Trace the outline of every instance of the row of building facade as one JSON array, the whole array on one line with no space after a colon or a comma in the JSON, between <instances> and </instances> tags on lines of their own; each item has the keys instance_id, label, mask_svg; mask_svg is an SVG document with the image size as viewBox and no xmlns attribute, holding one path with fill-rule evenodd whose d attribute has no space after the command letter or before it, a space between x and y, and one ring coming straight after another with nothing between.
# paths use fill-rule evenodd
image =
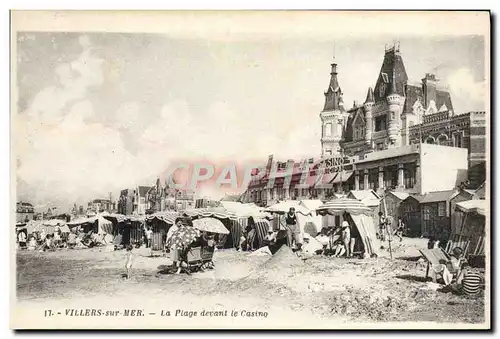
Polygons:
<instances>
[{"instance_id":1,"label":"row of building facade","mask_svg":"<svg viewBox=\"0 0 500 339\"><path fill-rule=\"evenodd\" d=\"M136 214L141 215L163 211L175 211L189 209L195 207L195 192L191 190L171 189L166 182L163 185L158 178L154 186L139 186L133 189L125 189L120 192L120 196L117 203L117 212L126 215Z\"/></svg>"},{"instance_id":2,"label":"row of building facade","mask_svg":"<svg viewBox=\"0 0 500 339\"><path fill-rule=\"evenodd\" d=\"M328 200L352 191L372 191L380 196L393 192L417 199L436 192L454 192L465 189L474 190L484 186L486 180L487 144L487 117L484 111L458 114L454 112L451 94L445 89L440 87L435 74L426 74L420 83L411 83L408 79L399 46L395 45L385 49L382 65L374 87L368 88L366 98L363 104L354 103L351 109L344 109L343 93L339 83L336 63L331 63L330 82L325 94L324 109L320 112L321 134L321 154L320 158L295 161L278 162L276 175L271 164L275 161L270 155L264 178L252 181L241 199L245 202L253 202L262 206L269 205L279 200L296 199L317 199ZM305 172L307 172L309 188L301 188Z\"/></svg>"}]
</instances>

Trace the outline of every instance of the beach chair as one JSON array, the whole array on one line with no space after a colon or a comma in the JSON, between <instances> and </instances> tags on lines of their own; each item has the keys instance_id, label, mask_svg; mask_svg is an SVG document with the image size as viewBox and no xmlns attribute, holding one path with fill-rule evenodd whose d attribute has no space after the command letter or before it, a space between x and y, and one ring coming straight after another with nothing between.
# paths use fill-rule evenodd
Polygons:
<instances>
[{"instance_id":1,"label":"beach chair","mask_svg":"<svg viewBox=\"0 0 500 339\"><path fill-rule=\"evenodd\" d=\"M463 256L467 255L470 242L469 240L464 240L466 239L458 241L459 240L449 240L446 246L446 248L445 250L447 254L452 254L453 249L457 247L460 247L463 251Z\"/></svg>"},{"instance_id":2,"label":"beach chair","mask_svg":"<svg viewBox=\"0 0 500 339\"><path fill-rule=\"evenodd\" d=\"M449 262L451 258L450 257L443 249L439 248L435 248L433 249L423 249L419 250L422 255L426 261L427 262L427 266L425 279L429 278L429 272L432 266L436 266L440 265L440 261L443 260L447 262Z\"/></svg>"},{"instance_id":3,"label":"beach chair","mask_svg":"<svg viewBox=\"0 0 500 339\"><path fill-rule=\"evenodd\" d=\"M474 256L484 256L485 254L485 244L484 237L482 236L480 237L479 237L473 253Z\"/></svg>"}]
</instances>

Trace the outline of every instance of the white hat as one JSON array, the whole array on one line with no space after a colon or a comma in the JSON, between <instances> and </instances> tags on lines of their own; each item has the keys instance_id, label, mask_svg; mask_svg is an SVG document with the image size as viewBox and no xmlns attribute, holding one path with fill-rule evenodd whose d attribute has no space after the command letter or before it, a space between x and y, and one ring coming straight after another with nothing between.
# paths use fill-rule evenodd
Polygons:
<instances>
[{"instance_id":1,"label":"white hat","mask_svg":"<svg viewBox=\"0 0 500 339\"><path fill-rule=\"evenodd\" d=\"M349 227L349 223L347 221L343 221L342 223L342 227Z\"/></svg>"}]
</instances>

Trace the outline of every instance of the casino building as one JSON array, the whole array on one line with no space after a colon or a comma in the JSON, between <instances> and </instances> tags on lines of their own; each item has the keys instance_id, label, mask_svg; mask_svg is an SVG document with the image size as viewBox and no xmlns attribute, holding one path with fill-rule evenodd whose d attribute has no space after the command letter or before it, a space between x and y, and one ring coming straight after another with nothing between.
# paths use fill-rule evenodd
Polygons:
<instances>
[{"instance_id":1,"label":"casino building","mask_svg":"<svg viewBox=\"0 0 500 339\"><path fill-rule=\"evenodd\" d=\"M468 181L468 188L477 188L485 181L486 143L486 112L470 112L458 115L454 112L450 92L438 86L438 79L432 74L426 74L419 83L409 82L398 44L385 49L382 65L374 87L369 87L363 105L355 103L351 109L344 109L343 95L338 78L337 63L331 63L330 81L325 94L325 103L320 115L322 127L320 159L310 159L296 163L292 160L280 163L271 188L268 184L270 180L272 157L270 157L264 178L251 182L243 200L262 204L285 199L328 198L337 193L345 193L351 190L374 190L379 193L389 190L420 194L436 191L451 190ZM302 180L304 171L308 172L308 183L313 184L309 189L295 188ZM327 189L320 184L331 184ZM442 160L446 153L446 161Z\"/></svg>"}]
</instances>

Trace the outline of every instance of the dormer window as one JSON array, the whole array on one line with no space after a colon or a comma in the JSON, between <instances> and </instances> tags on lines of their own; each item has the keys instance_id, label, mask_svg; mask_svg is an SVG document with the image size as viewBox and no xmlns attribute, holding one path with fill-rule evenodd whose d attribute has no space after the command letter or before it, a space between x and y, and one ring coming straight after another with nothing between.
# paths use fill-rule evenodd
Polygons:
<instances>
[{"instance_id":1,"label":"dormer window","mask_svg":"<svg viewBox=\"0 0 500 339\"><path fill-rule=\"evenodd\" d=\"M389 81L388 74L383 72L381 73L382 77L382 78L385 83L389 83Z\"/></svg>"}]
</instances>

